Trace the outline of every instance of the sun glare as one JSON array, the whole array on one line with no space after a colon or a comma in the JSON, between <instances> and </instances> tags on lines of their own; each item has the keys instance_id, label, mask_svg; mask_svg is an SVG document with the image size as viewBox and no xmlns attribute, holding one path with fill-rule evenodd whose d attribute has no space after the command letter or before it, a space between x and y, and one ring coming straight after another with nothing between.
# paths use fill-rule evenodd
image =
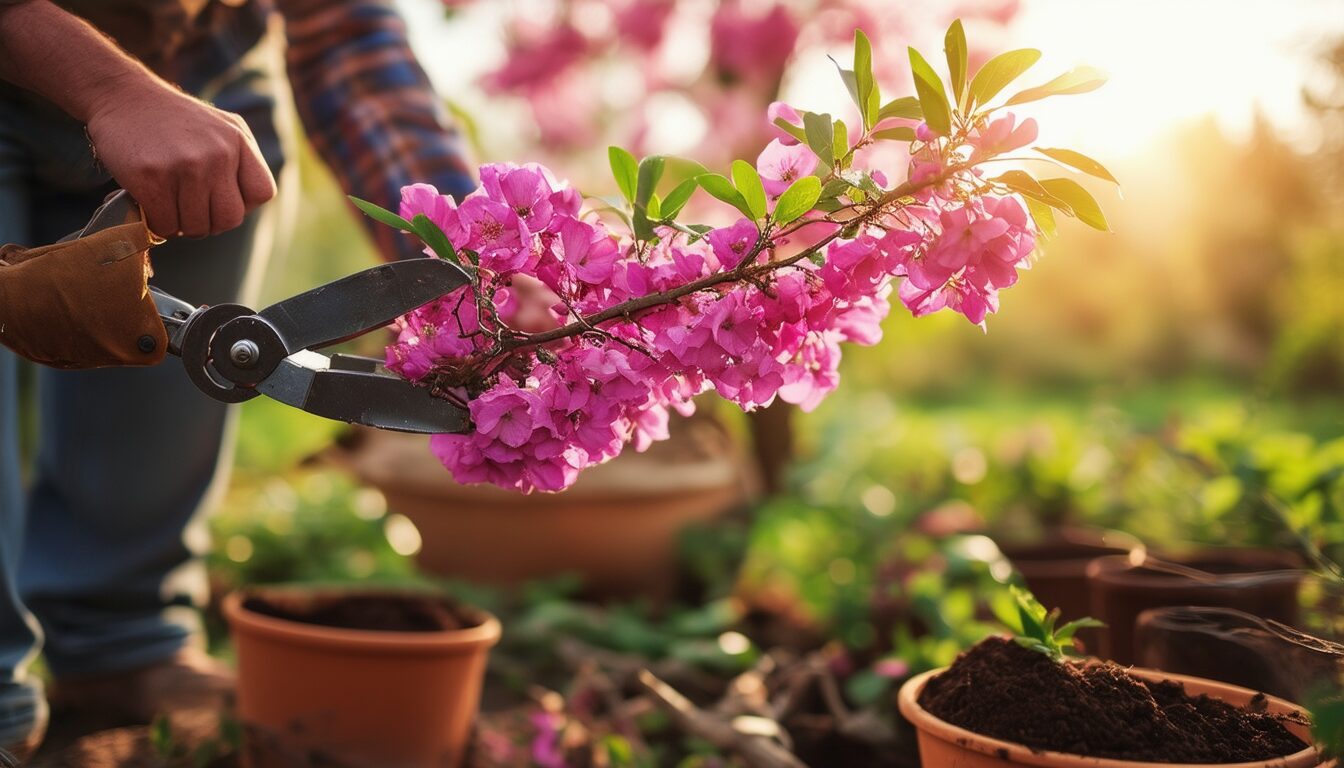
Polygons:
<instances>
[{"instance_id":1,"label":"sun glare","mask_svg":"<svg viewBox=\"0 0 1344 768\"><path fill-rule=\"evenodd\" d=\"M1084 96L1087 108L1080 109L1077 101L1058 99L1034 105L1033 112L1047 132L1041 141L1083 147L1113 158L1136 153L1172 127L1211 113L1225 130L1238 135L1248 130L1257 107L1279 128L1308 140L1299 88L1321 42L1344 29L1344 2L1311 0L1266 3L1237 0L1133 0L1126 2L1063 0L1026 0L1015 27L1017 43L1041 48L1045 55L1036 69L1043 78L1083 62L1105 70L1111 78L1103 90Z\"/></svg>"}]
</instances>

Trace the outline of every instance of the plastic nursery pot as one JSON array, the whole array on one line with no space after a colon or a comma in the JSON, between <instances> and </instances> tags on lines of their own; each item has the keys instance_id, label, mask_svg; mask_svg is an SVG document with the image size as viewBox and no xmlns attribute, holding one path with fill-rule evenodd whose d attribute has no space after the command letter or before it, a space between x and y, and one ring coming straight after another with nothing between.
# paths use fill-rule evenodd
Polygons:
<instances>
[{"instance_id":1,"label":"plastic nursery pot","mask_svg":"<svg viewBox=\"0 0 1344 768\"><path fill-rule=\"evenodd\" d=\"M1134 640L1135 623L1139 614L1148 609L1172 606L1207 606L1233 608L1253 615L1291 625L1298 621L1298 589L1302 576L1297 558L1288 553L1260 550L1208 550L1171 560L1160 560L1144 554L1102 557L1091 562L1087 569L1090 600L1090 615L1106 623L1097 650L1099 656L1124 665L1133 664L1138 655Z\"/></svg>"},{"instance_id":2,"label":"plastic nursery pot","mask_svg":"<svg viewBox=\"0 0 1344 768\"><path fill-rule=\"evenodd\" d=\"M1001 768L1005 766L1043 766L1063 768L1197 768L1191 764L1160 763L1107 759L1034 749L1023 745L986 737L948 723L932 715L919 705L918 698L928 680L947 668L924 673L912 678L903 685L898 694L898 705L901 713L916 728L921 764L925 768ZM1181 683L1189 695L1205 694L1242 708L1256 695L1254 691L1205 679L1134 668L1127 671L1136 677L1154 682L1166 680ZM1218 764L1219 768L1306 768L1321 765L1321 759L1315 747L1308 747L1294 754L1266 761ZM1300 708L1282 699L1266 696L1268 712L1277 713L1302 713ZM1287 722L1287 729L1307 743L1311 741L1309 727Z\"/></svg>"},{"instance_id":3,"label":"plastic nursery pot","mask_svg":"<svg viewBox=\"0 0 1344 768\"><path fill-rule=\"evenodd\" d=\"M1027 586L1044 605L1058 607L1065 621L1089 616L1090 600L1086 570L1089 563L1096 558L1111 555L1128 555L1144 552L1144 544L1132 535L1118 531L1078 527L1062 527L1053 530L1040 539L1028 542L1005 541L1001 543L1001 550L1022 576ZM1091 628L1080 631L1079 636L1088 650L1095 650L1100 639L1100 631Z\"/></svg>"},{"instance_id":4,"label":"plastic nursery pot","mask_svg":"<svg viewBox=\"0 0 1344 768\"><path fill-rule=\"evenodd\" d=\"M355 446L342 458L362 481L379 489L387 499L389 510L406 516L420 529L423 545L416 558L421 567L432 574L506 586L567 573L580 575L588 594L605 597L668 596L677 586L679 535L689 526L713 521L748 500L752 483L734 443L720 425L711 419L694 417L688 420L673 419L671 439L653 444L644 454L630 449L608 463L584 471L574 486L563 492L525 495L487 485L459 486L429 450L425 437L363 430Z\"/></svg>"},{"instance_id":5,"label":"plastic nursery pot","mask_svg":"<svg viewBox=\"0 0 1344 768\"><path fill-rule=\"evenodd\" d=\"M1185 606L1152 609L1139 614L1136 627L1137 664L1222 681L1297 701L1315 684L1344 672L1344 645L1312 636L1280 623L1227 608Z\"/></svg>"},{"instance_id":6,"label":"plastic nursery pot","mask_svg":"<svg viewBox=\"0 0 1344 768\"><path fill-rule=\"evenodd\" d=\"M244 605L250 597L317 602L351 596L424 595L406 591L276 587L229 594L222 603L236 649L238 673L237 712L246 729L244 764L253 768L281 768L321 756L332 764L392 768L452 768L460 764L476 717L489 649L499 641L500 622L482 610L460 609L479 624L462 629L429 631L394 631L341 629L278 618L257 612Z\"/></svg>"}]
</instances>

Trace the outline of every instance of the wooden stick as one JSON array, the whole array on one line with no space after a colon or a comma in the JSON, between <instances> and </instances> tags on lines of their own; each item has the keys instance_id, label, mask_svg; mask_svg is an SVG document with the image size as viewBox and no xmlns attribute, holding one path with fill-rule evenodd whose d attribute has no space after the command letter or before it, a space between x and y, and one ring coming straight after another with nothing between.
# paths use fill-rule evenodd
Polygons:
<instances>
[{"instance_id":1,"label":"wooden stick","mask_svg":"<svg viewBox=\"0 0 1344 768\"><path fill-rule=\"evenodd\" d=\"M774 721L763 718L721 718L700 710L677 691L646 670L640 670L637 680L683 731L704 739L718 748L739 755L750 768L808 768L772 736L743 727L747 721L772 724L780 735L784 732Z\"/></svg>"}]
</instances>

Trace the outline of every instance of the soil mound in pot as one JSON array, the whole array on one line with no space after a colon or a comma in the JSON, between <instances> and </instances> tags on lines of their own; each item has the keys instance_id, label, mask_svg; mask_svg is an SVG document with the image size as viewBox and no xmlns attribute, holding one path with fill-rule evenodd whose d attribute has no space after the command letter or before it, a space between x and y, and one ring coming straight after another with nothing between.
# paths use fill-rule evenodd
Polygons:
<instances>
[{"instance_id":1,"label":"soil mound in pot","mask_svg":"<svg viewBox=\"0 0 1344 768\"><path fill-rule=\"evenodd\" d=\"M243 608L259 614L290 621L333 628L395 632L437 632L470 628L482 624L482 618L446 599L431 595L387 594L372 594L318 595L287 595L269 594L264 597L252 596L244 600Z\"/></svg>"},{"instance_id":2,"label":"soil mound in pot","mask_svg":"<svg viewBox=\"0 0 1344 768\"><path fill-rule=\"evenodd\" d=\"M1126 673L1123 668L1110 662L1061 664L1005 638L989 638L961 655L946 672L930 679L919 697L919 704L936 717L976 733L1038 749L1120 760L1205 764L1249 762L1286 756L1309 746L1285 729L1280 716L1255 711L1255 703L1245 710L1205 696L1189 697L1177 682L1148 683Z\"/></svg>"}]
</instances>

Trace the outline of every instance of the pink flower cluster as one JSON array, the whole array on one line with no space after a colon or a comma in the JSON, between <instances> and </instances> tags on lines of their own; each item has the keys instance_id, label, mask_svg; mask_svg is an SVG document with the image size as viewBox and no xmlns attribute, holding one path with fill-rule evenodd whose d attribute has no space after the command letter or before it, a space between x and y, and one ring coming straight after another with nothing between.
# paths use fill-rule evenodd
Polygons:
<instances>
[{"instance_id":1,"label":"pink flower cluster","mask_svg":"<svg viewBox=\"0 0 1344 768\"><path fill-rule=\"evenodd\" d=\"M583 208L580 194L539 165L493 164L481 168L481 188L458 204L426 184L404 187L399 213L408 220L421 213L440 227L459 254L475 265L476 281L398 320L396 343L387 348L387 368L467 403L475 429L467 435L434 435L430 447L460 483L486 482L523 491L564 489L582 469L612 459L630 442L639 450L666 436L669 411L691 412L695 395L711 390L749 411L780 399L811 411L838 384L841 341L870 345L879 341L893 290L917 317L947 307L979 324L998 307L997 291L1012 285L1036 246L1030 217L1017 197L972 193L952 182L921 187L915 204L902 207L841 236L837 224L805 219L810 244L823 243L817 260L790 258L803 238L798 227L782 233L744 218L698 237L665 227L647 244L619 237ZM1006 116L957 149L930 139L910 159L910 178L942 179L951 163L980 151L997 153L1034 139L1035 124L1016 125ZM794 179L813 173L817 162L805 145L779 138L763 151L757 163L770 197L777 198ZM570 325L627 302L655 296L663 300L537 345L524 336ZM669 294L699 281L701 288L672 299ZM793 110L771 110L788 118Z\"/></svg>"},{"instance_id":2,"label":"pink flower cluster","mask_svg":"<svg viewBox=\"0 0 1344 768\"><path fill-rule=\"evenodd\" d=\"M927 188L919 195L924 205L905 209L910 224L921 231L921 243L899 273L907 276L897 293L902 302L917 318L945 308L964 314L971 322L982 325L986 315L998 311L998 290L1012 286L1017 280L1017 268L1028 268L1037 243L1029 214L1017 196L979 195L963 199L950 184ZM1031 118L1018 125L1014 116L1008 113L969 136L967 150L972 161L987 158L1028 145L1037 137L1037 125ZM946 148L935 140L927 126L921 124L917 132L926 143L910 160L909 178L916 180L935 177L944 170L949 159L942 154Z\"/></svg>"},{"instance_id":3,"label":"pink flower cluster","mask_svg":"<svg viewBox=\"0 0 1344 768\"><path fill-rule=\"evenodd\" d=\"M898 232L893 236L835 242L827 264L817 268L808 262L776 271L765 286L726 285L603 327L601 332L566 338L529 353L522 369L510 368L493 375L480 391L465 391L475 429L470 435L435 435L431 447L460 482L488 482L525 491L561 489L571 484L581 469L613 458L630 441L639 449L666 436L668 409L690 412L694 396L711 388L745 408L762 407L778 397L811 410L836 385L840 341L877 342L890 290L882 276L902 259L911 238ZM424 184L405 188L400 213L408 218L423 213L442 228L458 251L478 254L481 290L492 297L500 323L516 329L530 308L529 331L544 330L637 297L665 291L735 267L757 250L758 227L745 219L691 242L671 231L638 258L598 220L582 216L578 195L537 166L490 165L482 169L482 188L458 205ZM387 349L388 369L418 382L487 350L492 340L489 316L479 312L469 285L398 320L398 341Z\"/></svg>"},{"instance_id":4,"label":"pink flower cluster","mask_svg":"<svg viewBox=\"0 0 1344 768\"><path fill-rule=\"evenodd\" d=\"M881 0L537 0L518 5L509 15L506 59L481 82L490 94L517 96L526 102L536 127L541 150L581 156L591 146L615 143L641 152L662 107L654 97L685 96L685 105L699 110L713 130L693 152L697 159L712 164L731 159L745 147L756 147L763 135L759 109L777 97L790 65L804 53L828 50L852 40L855 28L867 30L874 42L874 70L886 89L910 82L906 50L893 42L940 32L957 15L981 26L1003 26L1016 14L1019 0L966 0L934 8L906 6ZM670 57L682 62L689 34L702 38L692 44L708 51L702 70L667 66ZM458 8L480 0L443 0L449 8ZM971 50L971 63L981 63L984 52ZM622 82L620 90L600 87L608 82Z\"/></svg>"}]
</instances>

